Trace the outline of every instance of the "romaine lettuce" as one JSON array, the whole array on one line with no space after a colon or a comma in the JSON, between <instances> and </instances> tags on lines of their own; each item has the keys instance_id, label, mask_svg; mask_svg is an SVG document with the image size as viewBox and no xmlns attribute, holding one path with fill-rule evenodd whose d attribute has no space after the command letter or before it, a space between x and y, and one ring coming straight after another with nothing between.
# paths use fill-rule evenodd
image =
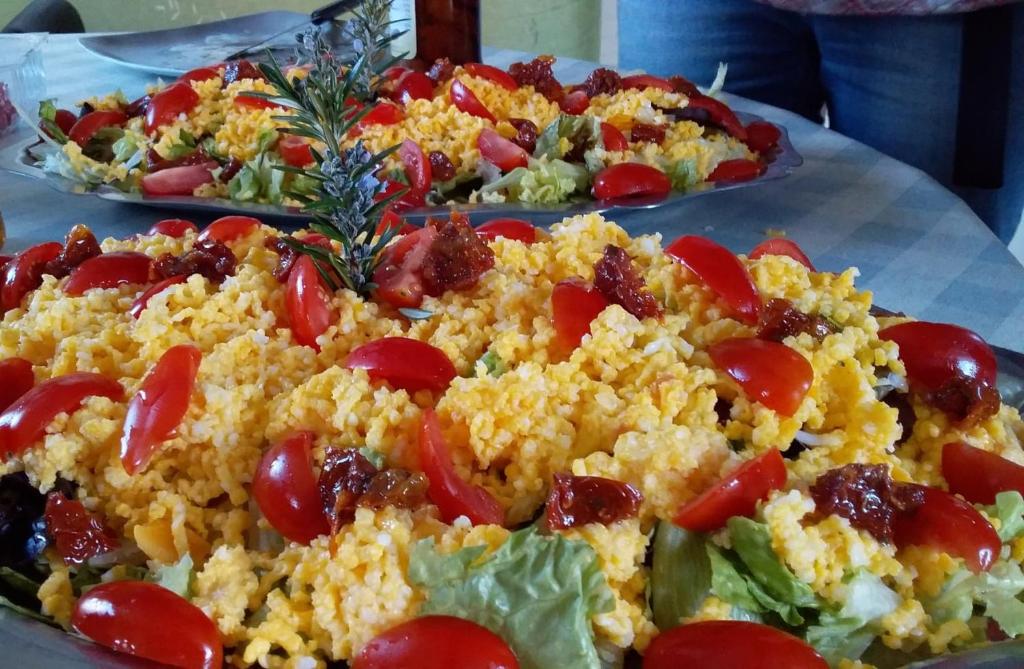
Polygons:
<instances>
[{"instance_id":1,"label":"romaine lettuce","mask_svg":"<svg viewBox=\"0 0 1024 669\"><path fill-rule=\"evenodd\" d=\"M588 187L590 176L585 167L556 159L548 161L532 161L529 167L516 168L498 179L479 188L481 194L504 192L507 200L523 202L544 203L557 203L565 201L575 192L583 191Z\"/></svg>"}]
</instances>

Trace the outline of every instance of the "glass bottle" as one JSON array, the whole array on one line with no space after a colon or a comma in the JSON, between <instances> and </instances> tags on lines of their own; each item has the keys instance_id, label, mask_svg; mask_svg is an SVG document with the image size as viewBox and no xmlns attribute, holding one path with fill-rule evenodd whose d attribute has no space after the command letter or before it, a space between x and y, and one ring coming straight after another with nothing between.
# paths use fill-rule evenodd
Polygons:
<instances>
[{"instance_id":1,"label":"glass bottle","mask_svg":"<svg viewBox=\"0 0 1024 669\"><path fill-rule=\"evenodd\" d=\"M391 6L391 20L395 22L394 29L409 31L394 41L391 49L395 55L405 53L407 59L414 59L428 66L439 58L446 57L454 64L481 61L480 28L480 0L394 0Z\"/></svg>"}]
</instances>

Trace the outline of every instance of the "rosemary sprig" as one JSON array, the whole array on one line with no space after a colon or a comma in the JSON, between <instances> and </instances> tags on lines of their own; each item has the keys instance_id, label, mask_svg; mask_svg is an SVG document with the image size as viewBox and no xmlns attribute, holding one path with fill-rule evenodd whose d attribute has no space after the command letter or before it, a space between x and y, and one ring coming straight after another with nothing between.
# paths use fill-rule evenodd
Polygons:
<instances>
[{"instance_id":1,"label":"rosemary sprig","mask_svg":"<svg viewBox=\"0 0 1024 669\"><path fill-rule=\"evenodd\" d=\"M346 25L345 34L351 40L355 53L363 55L367 64L357 78L354 90L356 98L365 101L373 99L384 71L402 59L404 55L390 56L390 44L408 30L393 32L389 29L395 22L389 21L389 11L393 0L364 0L360 7L353 11L353 17Z\"/></svg>"},{"instance_id":2,"label":"rosemary sprig","mask_svg":"<svg viewBox=\"0 0 1024 669\"><path fill-rule=\"evenodd\" d=\"M294 114L274 116L276 120L288 125L281 130L324 144L323 154L311 146L315 166L305 169L282 165L275 168L312 179L316 184L313 196L291 190L287 194L303 204L303 211L313 216L310 228L341 244L341 252L337 253L290 238L284 240L294 249L313 258L322 277L333 290L340 288L337 277L345 287L365 296L374 288L372 277L383 250L395 233L394 229L386 229L376 237L377 225L386 208L404 192L382 197L387 184L376 176L387 157L398 149L396 145L374 155L359 142L349 148L342 148L342 140L370 109L353 102L361 97L369 101L375 93L374 85L382 68L389 67L395 60L380 55L397 35L387 35L389 0L368 0L350 24L350 30L362 40L355 43L356 58L348 64L338 63L318 28L297 35L299 61L311 64L308 76L297 80L290 80L268 51L269 64L260 64L262 72L277 91L277 95L253 93L290 109Z\"/></svg>"}]
</instances>

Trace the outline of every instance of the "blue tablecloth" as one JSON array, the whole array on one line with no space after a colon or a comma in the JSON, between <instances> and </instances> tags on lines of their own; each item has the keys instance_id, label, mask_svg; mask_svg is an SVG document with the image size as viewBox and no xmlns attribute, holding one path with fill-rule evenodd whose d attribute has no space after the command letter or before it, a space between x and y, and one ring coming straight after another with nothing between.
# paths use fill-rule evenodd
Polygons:
<instances>
[{"instance_id":1,"label":"blue tablecloth","mask_svg":"<svg viewBox=\"0 0 1024 669\"><path fill-rule=\"evenodd\" d=\"M860 285L875 291L877 304L929 320L954 322L971 328L996 345L1024 351L1024 269L961 200L921 172L854 141L778 109L739 98L729 100L736 108L758 114L787 127L793 143L806 161L791 177L759 186L707 195L659 209L631 212L615 218L632 233L660 232L669 239L684 233L705 234L743 253L763 239L767 230L782 230L804 248L820 270L838 270L852 265L861 269ZM101 235L126 235L174 212L112 203L93 198L58 193L39 181L0 172L0 209L7 224L8 244L4 250L18 250L41 240L60 239L71 224L86 223ZM82 98L120 88L132 99L154 77L103 60L80 47L75 36L52 35L43 48L48 95L67 107ZM582 81L594 64L568 61L558 63L557 72L564 81ZM488 51L487 61L502 67L525 56L517 52ZM13 45L18 36L0 36L0 50Z\"/></svg>"}]
</instances>

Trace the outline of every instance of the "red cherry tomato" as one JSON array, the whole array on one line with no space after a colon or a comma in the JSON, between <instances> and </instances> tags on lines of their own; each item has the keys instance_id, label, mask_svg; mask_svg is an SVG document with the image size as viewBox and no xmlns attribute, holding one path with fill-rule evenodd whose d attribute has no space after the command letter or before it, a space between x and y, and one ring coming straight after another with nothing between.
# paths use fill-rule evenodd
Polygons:
<instances>
[{"instance_id":1,"label":"red cherry tomato","mask_svg":"<svg viewBox=\"0 0 1024 669\"><path fill-rule=\"evenodd\" d=\"M78 600L71 621L72 628L96 642L118 651L184 669L221 669L223 662L222 641L216 625L197 607L168 589L153 583L125 580L100 584L91 589Z\"/></svg>"},{"instance_id":2,"label":"red cherry tomato","mask_svg":"<svg viewBox=\"0 0 1024 669\"><path fill-rule=\"evenodd\" d=\"M0 361L0 410L0 414L35 385L35 379L31 362L20 357L12 357Z\"/></svg>"},{"instance_id":3,"label":"red cherry tomato","mask_svg":"<svg viewBox=\"0 0 1024 669\"><path fill-rule=\"evenodd\" d=\"M688 106L707 111L713 123L724 129L727 133L741 141L747 141L747 130L740 122L733 111L724 103L714 98L701 94L689 96Z\"/></svg>"},{"instance_id":4,"label":"red cherry tomato","mask_svg":"<svg viewBox=\"0 0 1024 669\"><path fill-rule=\"evenodd\" d=\"M935 390L957 375L993 386L996 380L997 366L994 352L979 335L967 329L955 325L922 321L912 321L884 328L878 334L879 338L896 342L899 346L899 355L905 366L910 384L926 391Z\"/></svg>"},{"instance_id":5,"label":"red cherry tomato","mask_svg":"<svg viewBox=\"0 0 1024 669\"><path fill-rule=\"evenodd\" d=\"M610 303L593 285L579 278L574 277L559 282L553 289L551 299L552 304L553 322L559 344L565 349L572 350L579 346L583 336L590 334L591 323Z\"/></svg>"},{"instance_id":6,"label":"red cherry tomato","mask_svg":"<svg viewBox=\"0 0 1024 669\"><path fill-rule=\"evenodd\" d=\"M314 434L303 431L291 435L265 452L253 477L252 494L260 510L271 526L288 540L307 545L318 536L330 533L330 529L322 504L313 470L311 450Z\"/></svg>"},{"instance_id":7,"label":"red cherry tomato","mask_svg":"<svg viewBox=\"0 0 1024 669\"><path fill-rule=\"evenodd\" d=\"M485 239L492 241L500 237L519 241L529 244L535 243L537 236L537 228L525 220L513 218L498 218L487 221L475 228L476 234Z\"/></svg>"},{"instance_id":8,"label":"red cherry tomato","mask_svg":"<svg viewBox=\"0 0 1024 669\"><path fill-rule=\"evenodd\" d=\"M752 516L756 511L757 503L766 499L771 491L780 489L786 484L787 474L783 458L777 449L773 448L742 464L713 486L680 507L674 519L675 524L692 531L701 532L711 532L724 527L729 518L736 516Z\"/></svg>"},{"instance_id":9,"label":"red cherry tomato","mask_svg":"<svg viewBox=\"0 0 1024 669\"><path fill-rule=\"evenodd\" d=\"M412 190L424 194L430 190L432 178L432 171L430 163L420 146L414 140L406 139L401 143L398 153L404 167L404 171Z\"/></svg>"},{"instance_id":10,"label":"red cherry tomato","mask_svg":"<svg viewBox=\"0 0 1024 669\"><path fill-rule=\"evenodd\" d=\"M73 269L63 289L66 295L78 296L91 289L98 288L112 288L127 284L148 284L152 259L141 253L124 251L101 254L88 259Z\"/></svg>"},{"instance_id":11,"label":"red cherry tomato","mask_svg":"<svg viewBox=\"0 0 1024 669\"><path fill-rule=\"evenodd\" d=\"M144 194L152 196L185 195L192 195L195 188L214 181L211 171L217 167L217 163L212 161L196 165L188 165L164 169L158 172L144 175L141 181L141 186Z\"/></svg>"},{"instance_id":12,"label":"red cherry tomato","mask_svg":"<svg viewBox=\"0 0 1024 669\"><path fill-rule=\"evenodd\" d=\"M139 295L133 302L129 310L129 313L133 319L138 319L141 314L146 308L151 298L167 289L170 286L183 283L189 278L185 275L176 275L160 281L149 288Z\"/></svg>"},{"instance_id":13,"label":"red cherry tomato","mask_svg":"<svg viewBox=\"0 0 1024 669\"><path fill-rule=\"evenodd\" d=\"M580 89L569 93L559 101L559 105L562 111L571 115L579 115L584 113L590 107L590 100L586 93Z\"/></svg>"},{"instance_id":14,"label":"red cherry tomato","mask_svg":"<svg viewBox=\"0 0 1024 669\"><path fill-rule=\"evenodd\" d=\"M116 381L95 373L72 373L43 381L20 397L0 415L0 458L19 454L43 436L44 430L59 413L73 413L88 396L102 396L118 402L123 401L124 393L122 386Z\"/></svg>"},{"instance_id":15,"label":"red cherry tomato","mask_svg":"<svg viewBox=\"0 0 1024 669\"><path fill-rule=\"evenodd\" d=\"M111 552L119 546L116 535L88 512L80 501L68 499L58 492L51 492L47 498L44 514L47 532L53 538L57 551L67 565L83 565L89 558Z\"/></svg>"},{"instance_id":16,"label":"red cherry tomato","mask_svg":"<svg viewBox=\"0 0 1024 669\"><path fill-rule=\"evenodd\" d=\"M518 669L519 665L512 651L501 638L482 626L460 618L445 616L423 616L403 623L384 632L370 641L353 660L352 669L405 669L412 667L420 669Z\"/></svg>"},{"instance_id":17,"label":"red cherry tomato","mask_svg":"<svg viewBox=\"0 0 1024 669\"><path fill-rule=\"evenodd\" d=\"M989 521L969 503L945 491L936 488L914 484L901 484L914 486L924 491L924 503L914 510L897 514L893 526L896 545L901 548L911 545L926 546L964 559L966 566L974 572L987 571L998 557L1001 549L1001 541L996 531Z\"/></svg>"},{"instance_id":18,"label":"red cherry tomato","mask_svg":"<svg viewBox=\"0 0 1024 669\"><path fill-rule=\"evenodd\" d=\"M780 343L753 338L736 338L719 342L709 347L708 352L717 367L736 381L751 400L755 400L767 407L785 416L791 416L799 407L813 381L813 370L809 362L796 351Z\"/></svg>"},{"instance_id":19,"label":"red cherry tomato","mask_svg":"<svg viewBox=\"0 0 1024 669\"><path fill-rule=\"evenodd\" d=\"M224 65L222 63L196 68L189 71L179 77L178 81L187 83L204 81L221 76L221 70Z\"/></svg>"},{"instance_id":20,"label":"red cherry tomato","mask_svg":"<svg viewBox=\"0 0 1024 669\"><path fill-rule=\"evenodd\" d=\"M608 151L616 151L616 152L628 150L628 141L622 132L612 124L603 121L600 126L604 148Z\"/></svg>"},{"instance_id":21,"label":"red cherry tomato","mask_svg":"<svg viewBox=\"0 0 1024 669\"><path fill-rule=\"evenodd\" d=\"M283 109L283 106L265 98L243 94L237 94L234 100L234 105L239 107L251 109Z\"/></svg>"},{"instance_id":22,"label":"red cherry tomato","mask_svg":"<svg viewBox=\"0 0 1024 669\"><path fill-rule=\"evenodd\" d=\"M685 624L668 630L655 638L646 651L643 662L643 669L680 669L684 667L707 669L732 669L742 667L765 669L828 669L828 664L812 647L796 637L767 625L745 621L726 621L716 620Z\"/></svg>"},{"instance_id":23,"label":"red cherry tomato","mask_svg":"<svg viewBox=\"0 0 1024 669\"><path fill-rule=\"evenodd\" d=\"M428 496L437 507L444 521L450 523L460 516L466 516L474 525L487 524L503 524L504 512L500 504L486 489L471 484L460 478L456 471L434 410L425 409L422 416L419 439L419 452L420 464L429 481Z\"/></svg>"},{"instance_id":24,"label":"red cherry tomato","mask_svg":"<svg viewBox=\"0 0 1024 669\"><path fill-rule=\"evenodd\" d=\"M374 125L393 125L401 122L404 118L404 114L400 108L394 105L384 102L380 102L371 108L357 123L356 128L361 131L363 128Z\"/></svg>"},{"instance_id":25,"label":"red cherry tomato","mask_svg":"<svg viewBox=\"0 0 1024 669\"><path fill-rule=\"evenodd\" d=\"M672 242L665 250L668 255L681 263L697 276L705 286L726 302L737 314L742 321L750 325L756 325L761 307L761 298L751 276L737 257L724 247L709 239L693 235L685 235Z\"/></svg>"},{"instance_id":26,"label":"red cherry tomato","mask_svg":"<svg viewBox=\"0 0 1024 669\"><path fill-rule=\"evenodd\" d=\"M434 82L422 72L414 71L406 71L397 81L392 98L403 104L408 104L411 100L422 99L432 99L434 92Z\"/></svg>"},{"instance_id":27,"label":"red cherry tomato","mask_svg":"<svg viewBox=\"0 0 1024 669\"><path fill-rule=\"evenodd\" d=\"M378 286L375 292L375 297L397 308L408 307L418 307L422 302L424 294L421 271L424 262L437 235L437 229L432 226L427 226L406 235L384 251L382 261L374 273L374 282Z\"/></svg>"},{"instance_id":28,"label":"red cherry tomato","mask_svg":"<svg viewBox=\"0 0 1024 669\"><path fill-rule=\"evenodd\" d=\"M737 183L752 180L764 173L764 165L757 161L742 159L731 159L720 162L709 175L707 181L714 183Z\"/></svg>"},{"instance_id":29,"label":"red cherry tomato","mask_svg":"<svg viewBox=\"0 0 1024 669\"><path fill-rule=\"evenodd\" d=\"M198 241L213 240L226 244L252 234L260 227L261 223L258 219L252 217L236 215L228 215L215 220L203 230L198 237Z\"/></svg>"},{"instance_id":30,"label":"red cherry tomato","mask_svg":"<svg viewBox=\"0 0 1024 669\"><path fill-rule=\"evenodd\" d=\"M811 271L816 271L811 261L797 244L791 240L780 238L770 238L758 244L751 252L748 257L753 261L767 255L785 256L793 259L802 264Z\"/></svg>"},{"instance_id":31,"label":"red cherry tomato","mask_svg":"<svg viewBox=\"0 0 1024 669\"><path fill-rule=\"evenodd\" d=\"M100 130L107 127L120 127L127 121L127 117L122 111L94 111L83 116L77 120L67 133L70 140L84 148L95 134Z\"/></svg>"},{"instance_id":32,"label":"red cherry tomato","mask_svg":"<svg viewBox=\"0 0 1024 669\"><path fill-rule=\"evenodd\" d=\"M449 94L450 100L455 107L462 112L489 120L493 123L498 122L495 117L468 87L457 78L452 81Z\"/></svg>"},{"instance_id":33,"label":"red cherry tomato","mask_svg":"<svg viewBox=\"0 0 1024 669\"><path fill-rule=\"evenodd\" d=\"M307 255L300 255L288 277L285 300L289 316L289 320L296 342L302 345L309 346L319 351L320 347L316 339L325 332L336 319L331 303L331 297L327 290L312 258Z\"/></svg>"},{"instance_id":34,"label":"red cherry tomato","mask_svg":"<svg viewBox=\"0 0 1024 669\"><path fill-rule=\"evenodd\" d=\"M387 381L392 386L412 392L425 389L437 392L445 390L457 373L452 363L442 350L421 341L403 337L387 337L363 345L353 350L345 359L344 366L349 369L365 369L371 379Z\"/></svg>"},{"instance_id":35,"label":"red cherry tomato","mask_svg":"<svg viewBox=\"0 0 1024 669\"><path fill-rule=\"evenodd\" d=\"M493 129L485 128L480 131L477 140L477 146L482 157L496 165L500 170L507 172L518 167L527 167L529 159L529 155L524 149L513 142L503 137Z\"/></svg>"},{"instance_id":36,"label":"red cherry tomato","mask_svg":"<svg viewBox=\"0 0 1024 669\"><path fill-rule=\"evenodd\" d=\"M657 88L669 92L673 92L674 88L671 82L663 78L648 74L637 74L623 77L621 83L622 89L636 89Z\"/></svg>"},{"instance_id":37,"label":"red cherry tomato","mask_svg":"<svg viewBox=\"0 0 1024 669\"><path fill-rule=\"evenodd\" d=\"M407 222L397 214L390 208L387 208L383 213L375 231L375 236L380 236L387 230L392 229L396 229L395 234L398 236L410 234L420 229L418 227Z\"/></svg>"},{"instance_id":38,"label":"red cherry tomato","mask_svg":"<svg viewBox=\"0 0 1024 669\"><path fill-rule=\"evenodd\" d=\"M76 115L69 110L63 109L56 109L54 122L61 131L66 135L68 135L78 119ZM41 120L39 126L49 137L50 133L45 128Z\"/></svg>"},{"instance_id":39,"label":"red cherry tomato","mask_svg":"<svg viewBox=\"0 0 1024 669\"><path fill-rule=\"evenodd\" d=\"M751 149L760 153L765 153L771 151L778 143L781 136L781 132L778 127L771 123L764 121L754 121L746 126L747 136L746 144Z\"/></svg>"},{"instance_id":40,"label":"red cherry tomato","mask_svg":"<svg viewBox=\"0 0 1024 669\"><path fill-rule=\"evenodd\" d=\"M671 182L664 172L650 166L637 163L619 163L602 169L594 178L593 193L596 198L602 200L636 198L651 198L667 196L671 190Z\"/></svg>"},{"instance_id":41,"label":"red cherry tomato","mask_svg":"<svg viewBox=\"0 0 1024 669\"><path fill-rule=\"evenodd\" d=\"M994 505L996 494L1005 491L1017 491L1024 495L1024 467L998 455L960 442L952 442L944 445L942 453L942 472L951 493L962 495L967 501L976 504Z\"/></svg>"},{"instance_id":42,"label":"red cherry tomato","mask_svg":"<svg viewBox=\"0 0 1024 669\"><path fill-rule=\"evenodd\" d=\"M58 242L47 242L30 247L14 256L6 265L3 275L3 280L0 286L0 314L20 306L22 298L31 291L39 287L42 283L43 269L46 263L57 258L64 247Z\"/></svg>"},{"instance_id":43,"label":"red cherry tomato","mask_svg":"<svg viewBox=\"0 0 1024 669\"><path fill-rule=\"evenodd\" d=\"M286 134L279 139L277 149L286 164L296 167L303 167L311 164L315 161L312 153L310 144L303 138L295 135Z\"/></svg>"},{"instance_id":44,"label":"red cherry tomato","mask_svg":"<svg viewBox=\"0 0 1024 669\"><path fill-rule=\"evenodd\" d=\"M144 127L146 134L151 134L160 127L172 123L181 114L190 112L200 103L200 97L188 82L178 82L154 94L146 110Z\"/></svg>"},{"instance_id":45,"label":"red cherry tomato","mask_svg":"<svg viewBox=\"0 0 1024 669\"><path fill-rule=\"evenodd\" d=\"M190 221L183 219L165 219L159 221L150 228L146 235L153 235L160 234L175 238L179 238L184 237L187 232L198 232L197 226Z\"/></svg>"},{"instance_id":46,"label":"red cherry tomato","mask_svg":"<svg viewBox=\"0 0 1024 669\"><path fill-rule=\"evenodd\" d=\"M138 392L129 404L122 433L120 457L126 472L131 475L146 467L160 443L170 438L186 414L202 355L199 349L191 345L179 345L170 348L163 354L151 372L145 377Z\"/></svg>"},{"instance_id":47,"label":"red cherry tomato","mask_svg":"<svg viewBox=\"0 0 1024 669\"><path fill-rule=\"evenodd\" d=\"M514 91L518 89L518 85L514 78L506 72L496 67L480 63L466 63L462 67L472 76L485 79L509 91Z\"/></svg>"}]
</instances>

